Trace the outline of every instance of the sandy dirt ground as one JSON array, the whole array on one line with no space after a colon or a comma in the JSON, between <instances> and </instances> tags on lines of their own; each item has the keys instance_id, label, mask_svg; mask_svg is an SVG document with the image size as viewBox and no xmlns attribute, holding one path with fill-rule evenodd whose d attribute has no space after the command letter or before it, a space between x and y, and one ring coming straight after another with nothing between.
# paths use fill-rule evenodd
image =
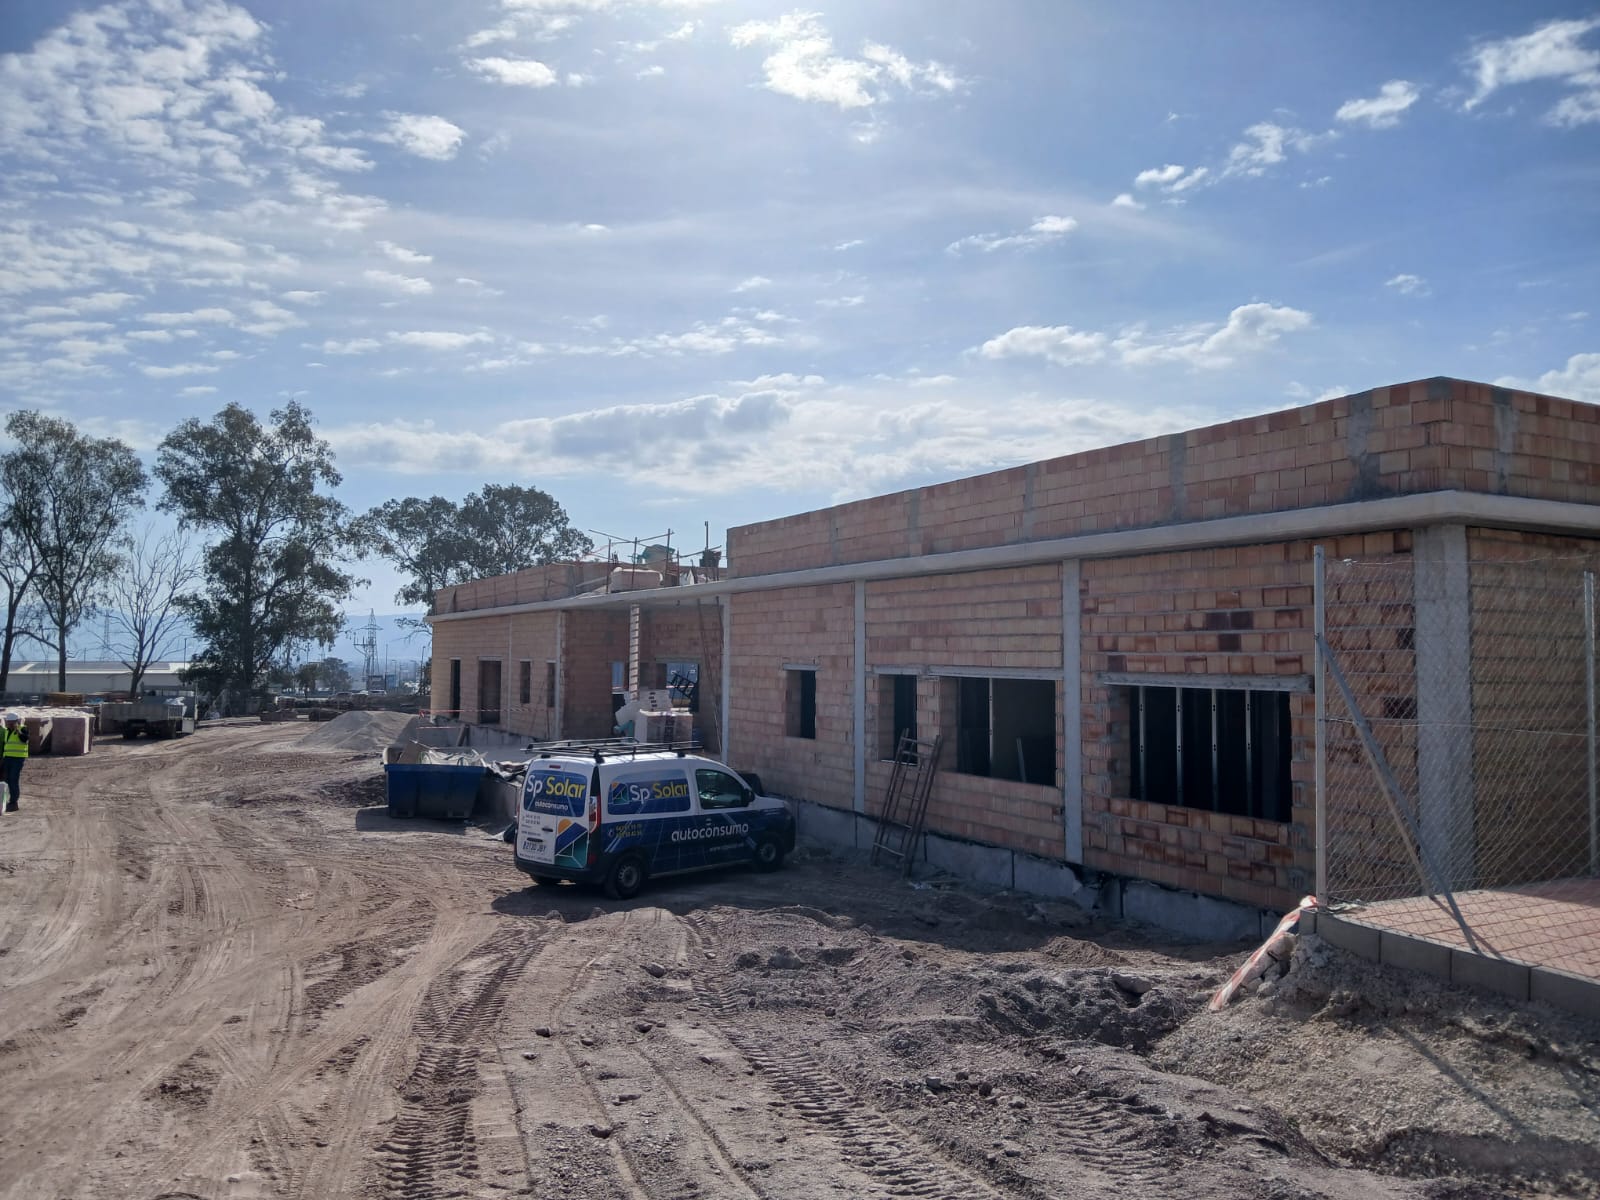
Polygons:
<instances>
[{"instance_id":1,"label":"sandy dirt ground","mask_svg":"<svg viewBox=\"0 0 1600 1200\"><path fill-rule=\"evenodd\" d=\"M1193 945L1028 898L894 878L851 857L804 850L776 876L738 870L658 884L627 905L577 887L530 887L491 830L387 818L375 753L305 747L306 725L215 727L174 743L102 743L89 758L30 762L21 813L0 820L0 1193L15 1198L542 1197L713 1200L844 1198L1246 1197L1267 1200L1600 1196L1600 1027L1358 964L1312 938L1302 939L1291 974L1215 1016L1203 1004L1243 953L1238 946Z\"/></svg>"}]
</instances>

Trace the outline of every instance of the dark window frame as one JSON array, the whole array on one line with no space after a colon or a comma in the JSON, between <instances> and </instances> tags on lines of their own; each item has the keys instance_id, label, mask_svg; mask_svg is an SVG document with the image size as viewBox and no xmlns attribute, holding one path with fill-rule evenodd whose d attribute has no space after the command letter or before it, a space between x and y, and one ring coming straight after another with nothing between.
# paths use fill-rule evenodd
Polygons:
<instances>
[{"instance_id":1,"label":"dark window frame","mask_svg":"<svg viewBox=\"0 0 1600 1200\"><path fill-rule=\"evenodd\" d=\"M531 706L532 688L532 660L519 660L519 703L523 706Z\"/></svg>"},{"instance_id":2,"label":"dark window frame","mask_svg":"<svg viewBox=\"0 0 1600 1200\"><path fill-rule=\"evenodd\" d=\"M1290 690L1223 686L1209 680L1205 687L1182 687L1171 684L1125 685L1128 710L1129 797L1136 800L1282 823L1292 820L1293 715Z\"/></svg>"}]
</instances>

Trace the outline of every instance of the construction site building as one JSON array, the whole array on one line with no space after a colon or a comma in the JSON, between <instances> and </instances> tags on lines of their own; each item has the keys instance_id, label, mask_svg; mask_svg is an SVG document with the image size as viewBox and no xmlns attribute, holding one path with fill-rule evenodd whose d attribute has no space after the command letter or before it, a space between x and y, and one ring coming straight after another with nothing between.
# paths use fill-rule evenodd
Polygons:
<instances>
[{"instance_id":1,"label":"construction site building","mask_svg":"<svg viewBox=\"0 0 1600 1200\"><path fill-rule=\"evenodd\" d=\"M609 736L615 681L633 688L665 685L671 663L696 664L701 688L698 724L710 749L802 805L802 830L867 845L898 730L945 737L927 816L928 859L955 871L1046 894L1068 894L1085 884L1140 891L1151 905L1208 897L1258 910L1286 910L1315 885L1314 554L1414 563L1414 624L1473 621L1467 563L1594 553L1600 534L1600 407L1481 383L1433 378L734 528L719 578L687 572L674 585L611 591L606 563L557 564L440 590L433 622L433 704L462 718L542 739ZM1406 686L1394 705L1416 712L1418 678L1464 689L1468 681L1408 650Z\"/></svg>"}]
</instances>

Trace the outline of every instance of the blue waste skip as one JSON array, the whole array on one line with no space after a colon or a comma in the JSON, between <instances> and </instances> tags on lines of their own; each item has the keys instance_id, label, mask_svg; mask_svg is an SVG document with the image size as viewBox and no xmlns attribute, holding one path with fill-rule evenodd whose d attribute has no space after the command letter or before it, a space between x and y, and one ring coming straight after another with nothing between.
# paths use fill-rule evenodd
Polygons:
<instances>
[{"instance_id":1,"label":"blue waste skip","mask_svg":"<svg viewBox=\"0 0 1600 1200\"><path fill-rule=\"evenodd\" d=\"M419 817L441 819L465 819L471 816L479 784L485 769L478 765L442 764L406 764L392 763L385 765L388 813L395 817Z\"/></svg>"}]
</instances>

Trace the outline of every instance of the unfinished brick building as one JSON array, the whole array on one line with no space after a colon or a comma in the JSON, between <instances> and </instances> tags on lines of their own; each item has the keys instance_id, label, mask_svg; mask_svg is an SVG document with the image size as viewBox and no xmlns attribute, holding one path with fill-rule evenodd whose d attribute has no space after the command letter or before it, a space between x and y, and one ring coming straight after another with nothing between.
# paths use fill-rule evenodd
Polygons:
<instances>
[{"instance_id":1,"label":"unfinished brick building","mask_svg":"<svg viewBox=\"0 0 1600 1200\"><path fill-rule=\"evenodd\" d=\"M1133 882L1280 911L1312 888L1316 856L1314 813L1313 553L1415 562L1417 623L1471 619L1467 565L1539 552L1590 553L1600 538L1600 408L1566 400L1438 377L729 530L729 569L720 581L623 593L605 592L605 566L567 563L440 591L433 620L435 706L539 738L609 735L613 683L660 686L675 663L695 663L704 685L699 727L731 765L760 772L767 790L803 800L812 829L860 842L887 780L896 730L944 733L945 746L928 814L929 857L1028 889L1061 895L1086 878L1124 889ZM1413 681L1450 665L1407 660Z\"/></svg>"}]
</instances>

